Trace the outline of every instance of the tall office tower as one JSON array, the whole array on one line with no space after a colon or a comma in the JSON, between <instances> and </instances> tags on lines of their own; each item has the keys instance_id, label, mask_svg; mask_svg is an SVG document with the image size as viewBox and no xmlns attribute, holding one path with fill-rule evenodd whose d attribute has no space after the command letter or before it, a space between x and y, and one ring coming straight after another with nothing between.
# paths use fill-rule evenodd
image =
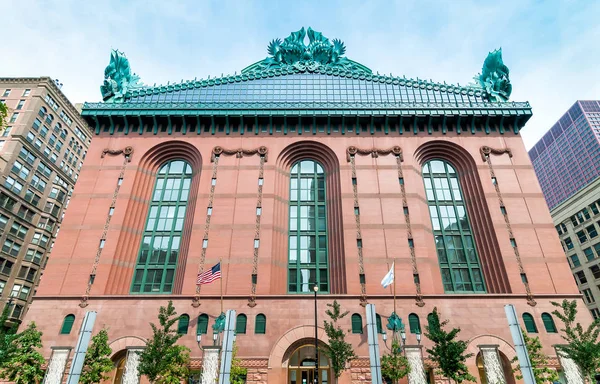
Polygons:
<instances>
[{"instance_id":1,"label":"tall office tower","mask_svg":"<svg viewBox=\"0 0 600 384\"><path fill-rule=\"evenodd\" d=\"M91 133L86 123L61 91L59 83L47 77L34 78L0 78L0 101L8 107L7 125L0 135L0 298L2 309L7 302L11 305L10 320L20 322L36 290L60 226L61 220L78 177L91 140Z\"/></svg>"}]
</instances>

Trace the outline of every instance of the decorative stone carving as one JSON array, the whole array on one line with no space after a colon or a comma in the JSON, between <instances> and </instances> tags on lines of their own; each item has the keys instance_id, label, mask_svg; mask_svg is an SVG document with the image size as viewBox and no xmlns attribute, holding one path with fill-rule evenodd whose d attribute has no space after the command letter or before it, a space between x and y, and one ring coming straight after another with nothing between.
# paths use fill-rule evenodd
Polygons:
<instances>
[{"instance_id":1,"label":"decorative stone carving","mask_svg":"<svg viewBox=\"0 0 600 384\"><path fill-rule=\"evenodd\" d=\"M68 359L70 353L71 347L56 347L58 348L53 348L53 350L46 374L43 383L46 384L62 384L64 374Z\"/></svg>"},{"instance_id":2,"label":"decorative stone carving","mask_svg":"<svg viewBox=\"0 0 600 384\"><path fill-rule=\"evenodd\" d=\"M111 51L111 56L109 64L105 69L104 77L104 81L100 88L103 100L103 101L112 103L115 102L123 102L126 96L129 96L129 92L134 89L138 89L143 87L143 85L140 81L140 77L134 73L132 73L129 62L124 53L115 49Z\"/></svg>"},{"instance_id":3,"label":"decorative stone carving","mask_svg":"<svg viewBox=\"0 0 600 384\"><path fill-rule=\"evenodd\" d=\"M557 352L557 356L565 376L567 384L585 384L580 370L576 363L563 352L556 348Z\"/></svg>"},{"instance_id":4,"label":"decorative stone carving","mask_svg":"<svg viewBox=\"0 0 600 384\"><path fill-rule=\"evenodd\" d=\"M268 160L268 148L264 146L260 146L259 148L251 149L245 149L241 148L235 149L227 149L217 146L213 148L211 156L211 162L214 162L216 157L222 155L228 155L230 156L235 155L237 159L246 156L251 156L257 154L264 158L266 163Z\"/></svg>"},{"instance_id":5,"label":"decorative stone carving","mask_svg":"<svg viewBox=\"0 0 600 384\"><path fill-rule=\"evenodd\" d=\"M129 163L131 160L131 155L132 155L134 151L133 147L129 146L126 147L122 149L120 149L112 150L114 149L105 148L102 153L101 158L104 158L106 154L110 155L115 156L122 154L123 154Z\"/></svg>"},{"instance_id":6,"label":"decorative stone carving","mask_svg":"<svg viewBox=\"0 0 600 384\"><path fill-rule=\"evenodd\" d=\"M202 384L213 384L217 383L219 366L219 353L221 348L216 346L209 346L207 347L203 347L203 357L202 380Z\"/></svg>"},{"instance_id":7,"label":"decorative stone carving","mask_svg":"<svg viewBox=\"0 0 600 384\"><path fill-rule=\"evenodd\" d=\"M425 368L422 356L422 346L405 346L404 348L406 357L408 361L410 367L410 371L408 375L408 380L409 384L427 384L427 380L425 372Z\"/></svg>"},{"instance_id":8,"label":"decorative stone carving","mask_svg":"<svg viewBox=\"0 0 600 384\"><path fill-rule=\"evenodd\" d=\"M480 153L483 161L486 162L491 154L500 156L498 155L508 154L508 156L512 158L513 154L512 155L512 150L509 148L499 148L501 149L492 148L488 146L483 146L481 147L480 148Z\"/></svg>"},{"instance_id":9,"label":"decorative stone carving","mask_svg":"<svg viewBox=\"0 0 600 384\"><path fill-rule=\"evenodd\" d=\"M500 48L489 53L483 64L482 73L474 77L476 86L480 87L486 91L489 100L495 102L507 102L512 91L512 86L509 77L509 68L503 63L502 56L502 49Z\"/></svg>"},{"instance_id":10,"label":"decorative stone carving","mask_svg":"<svg viewBox=\"0 0 600 384\"><path fill-rule=\"evenodd\" d=\"M503 368L498 351L498 345L478 345L482 355L482 359L487 380L488 383L493 384L506 384L506 380Z\"/></svg>"},{"instance_id":11,"label":"decorative stone carving","mask_svg":"<svg viewBox=\"0 0 600 384\"><path fill-rule=\"evenodd\" d=\"M140 348L129 348L127 351L127 355L124 370L122 381L123 384L138 384L140 381L140 377L138 368L139 366L139 353L144 349Z\"/></svg>"},{"instance_id":12,"label":"decorative stone carving","mask_svg":"<svg viewBox=\"0 0 600 384\"><path fill-rule=\"evenodd\" d=\"M373 148L371 149L361 149L354 146L348 147L346 152L347 156L347 162L351 162L351 157L357 154L362 155L371 155L371 157L376 158L380 155L394 154L395 156L399 156L401 161L403 161L402 149L398 146L394 146L390 148L386 149Z\"/></svg>"}]
</instances>

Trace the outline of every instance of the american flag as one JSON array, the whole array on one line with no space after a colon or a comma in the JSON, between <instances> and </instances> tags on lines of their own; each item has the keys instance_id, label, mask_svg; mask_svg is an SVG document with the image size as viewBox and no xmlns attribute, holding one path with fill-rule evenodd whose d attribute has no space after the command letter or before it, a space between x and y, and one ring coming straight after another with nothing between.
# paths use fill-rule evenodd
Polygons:
<instances>
[{"instance_id":1,"label":"american flag","mask_svg":"<svg viewBox=\"0 0 600 384\"><path fill-rule=\"evenodd\" d=\"M206 271L199 274L198 273L197 281L196 285L208 284L216 280L221 278L221 272L220 263L218 263L210 269Z\"/></svg>"}]
</instances>

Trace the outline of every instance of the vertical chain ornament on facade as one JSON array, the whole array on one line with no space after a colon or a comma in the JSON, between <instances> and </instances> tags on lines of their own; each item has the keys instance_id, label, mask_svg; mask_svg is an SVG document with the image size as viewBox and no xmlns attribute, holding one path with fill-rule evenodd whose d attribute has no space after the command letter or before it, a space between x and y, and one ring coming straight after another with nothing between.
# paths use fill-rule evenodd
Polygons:
<instances>
[{"instance_id":1,"label":"vertical chain ornament on facade","mask_svg":"<svg viewBox=\"0 0 600 384\"><path fill-rule=\"evenodd\" d=\"M252 282L251 291L251 295L248 301L248 306L252 307L256 306L256 287L257 283L258 261L260 242L260 225L262 214L262 201L264 178L264 164L267 160L267 156L268 148L262 146L256 150L260 157L258 183L258 189L256 209L255 232L254 240L259 241L258 246L254 246L253 257Z\"/></svg>"},{"instance_id":2,"label":"vertical chain ornament on facade","mask_svg":"<svg viewBox=\"0 0 600 384\"><path fill-rule=\"evenodd\" d=\"M237 159L246 156L250 156L258 154L260 156L259 171L259 178L257 208L262 208L262 195L263 187L259 180L263 180L264 170L264 164L268 159L268 149L264 146L250 150L240 148L238 149L227 149L217 146L212 149L211 160L213 164L211 184L211 188L210 192L204 231L203 240L208 240L208 236L210 228L210 222L212 215L213 202L216 183L213 183L212 180L217 180L218 163L220 155L229 156L235 155ZM198 275L204 272L204 268L206 252L207 247L203 246L200 259ZM192 307L200 307L200 285L196 285L196 293L193 299ZM253 267L252 274L257 275L258 253L259 247L254 247ZM257 211L254 240L260 240L260 216ZM248 306L255 306L255 297L256 283L253 281ZM211 214L207 214L209 209L211 209Z\"/></svg>"},{"instance_id":3,"label":"vertical chain ornament on facade","mask_svg":"<svg viewBox=\"0 0 600 384\"><path fill-rule=\"evenodd\" d=\"M111 204L105 222L92 268L85 293L80 302L79 306L83 308L87 307L92 285L95 279L97 269L103 249L112 216L111 210L114 210L116 204L116 200L123 180L125 171L127 164L131 161L131 157L134 151L132 146L128 146L123 149L113 150L107 148L103 150L101 158L104 158L106 154L114 156L123 154L124 158L120 171L117 184L113 193Z\"/></svg>"},{"instance_id":4,"label":"vertical chain ornament on facade","mask_svg":"<svg viewBox=\"0 0 600 384\"><path fill-rule=\"evenodd\" d=\"M356 228L356 234L359 269L359 275L364 276L364 265L362 249L362 244L360 247L357 243L362 242L362 237L360 225L360 214L358 198L357 185L356 170L355 161L356 147L349 147L347 150L347 159L351 164L351 172L354 204L353 202L354 209ZM362 306L366 306L367 302L366 293L366 286L365 281L361 279L360 283L361 291L361 295L360 302Z\"/></svg>"},{"instance_id":5,"label":"vertical chain ornament on facade","mask_svg":"<svg viewBox=\"0 0 600 384\"><path fill-rule=\"evenodd\" d=\"M370 155L374 158L391 154L395 156L396 160L398 176L401 192L404 215L407 232L407 237L409 241L413 241L410 218L408 208L402 168L401 167L403 160L402 150L400 146L395 146L388 149L380 149L376 148L370 149L360 149L351 145L346 151L347 161L351 163L352 169L352 178L356 178L354 155ZM421 291L420 282L418 278L418 270L414 246L410 247L411 262L416 292L416 304L420 307L425 305ZM359 265L360 273L364 273L362 251L359 247ZM353 184L354 200L354 207L358 208L357 186ZM360 219L356 217L357 227L357 236L360 236ZM387 257L387 246L386 248L386 259ZM356 209L355 216L358 216Z\"/></svg>"},{"instance_id":6,"label":"vertical chain ornament on facade","mask_svg":"<svg viewBox=\"0 0 600 384\"><path fill-rule=\"evenodd\" d=\"M491 180L496 180L493 184L499 201L500 207L504 218L507 231L511 240L514 240L514 237L511 224L504 204L502 195L495 174L491 159L491 154L498 156L506 154L512 159L512 152L510 148L497 149L486 146L479 147L482 160L487 163L490 173ZM534 298L529 285L519 251L518 246L515 241L512 245L519 270L522 277L522 281L526 290L527 302L530 306L534 306L537 304Z\"/></svg>"}]
</instances>

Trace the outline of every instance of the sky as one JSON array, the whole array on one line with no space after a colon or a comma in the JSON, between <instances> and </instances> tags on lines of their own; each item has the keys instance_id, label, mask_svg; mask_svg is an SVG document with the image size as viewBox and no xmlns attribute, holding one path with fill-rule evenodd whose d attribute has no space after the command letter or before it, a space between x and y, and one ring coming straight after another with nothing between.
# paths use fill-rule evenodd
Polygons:
<instances>
[{"instance_id":1,"label":"sky","mask_svg":"<svg viewBox=\"0 0 600 384\"><path fill-rule=\"evenodd\" d=\"M380 73L465 85L478 73L489 51L502 47L504 63L508 66L513 87L512 101L530 101L534 114L521 133L528 149L578 100L600 99L600 1L550 0L454 1L354 1L280 1L220 0L216 1L192 0L160 1L2 0L3 59L0 63L0 77L49 76L63 83L62 90L72 102L99 101L104 69L109 62L111 47L125 52L133 69L147 85L232 74L267 56L266 45L274 38L285 38L293 31L310 26L330 39L338 38L346 42L346 56Z\"/></svg>"}]
</instances>

